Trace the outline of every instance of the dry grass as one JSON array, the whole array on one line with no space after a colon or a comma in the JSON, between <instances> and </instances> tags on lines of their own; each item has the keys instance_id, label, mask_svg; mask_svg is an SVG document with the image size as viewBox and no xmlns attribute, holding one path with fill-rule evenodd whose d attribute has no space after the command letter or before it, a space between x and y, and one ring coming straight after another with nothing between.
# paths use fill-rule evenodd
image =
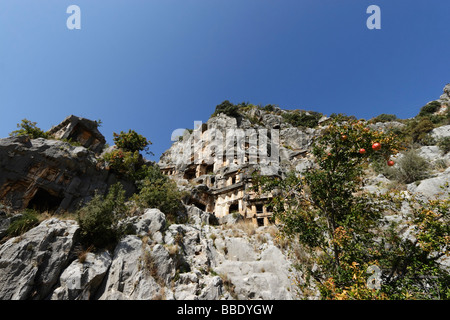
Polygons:
<instances>
[{"instance_id":1,"label":"dry grass","mask_svg":"<svg viewBox=\"0 0 450 320\"><path fill-rule=\"evenodd\" d=\"M80 263L84 263L86 260L88 253L90 253L94 248L93 244L86 249L83 250L83 249L78 250L77 254L78 256L78 260Z\"/></svg>"},{"instance_id":2,"label":"dry grass","mask_svg":"<svg viewBox=\"0 0 450 320\"><path fill-rule=\"evenodd\" d=\"M250 219L246 219L244 220L238 222L238 223L230 225L222 225L222 229L225 230L230 229L228 230L233 230L233 236L237 236L235 237L241 236L240 232L242 232L250 237L256 234L256 228L257 228Z\"/></svg>"}]
</instances>

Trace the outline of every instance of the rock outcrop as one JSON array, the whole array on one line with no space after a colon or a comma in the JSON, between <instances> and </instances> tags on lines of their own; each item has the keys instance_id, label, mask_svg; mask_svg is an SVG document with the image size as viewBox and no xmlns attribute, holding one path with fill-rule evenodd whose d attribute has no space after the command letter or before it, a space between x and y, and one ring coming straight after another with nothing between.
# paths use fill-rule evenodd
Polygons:
<instances>
[{"instance_id":1,"label":"rock outcrop","mask_svg":"<svg viewBox=\"0 0 450 320\"><path fill-rule=\"evenodd\" d=\"M167 228L165 215L156 209L148 209L140 216L133 219L133 228L136 234L124 236L112 252L104 251L86 253L81 259L77 243L79 228L75 221L52 219L46 220L21 236L10 239L0 246L0 299L31 299L84 300L92 299L109 300L146 300L150 299L185 300L256 299L297 299L291 278L296 276L292 263L275 243L267 227L257 228L249 224L224 227L213 227L201 221L208 221L208 213L200 212L198 208L187 207L188 215L200 217L189 224L173 224Z\"/></svg>"},{"instance_id":2,"label":"rock outcrop","mask_svg":"<svg viewBox=\"0 0 450 320\"><path fill-rule=\"evenodd\" d=\"M80 205L90 199L97 192L104 194L109 186L120 180L130 195L135 190L132 183L119 178L107 170L98 167L96 158L94 153L85 147L73 146L69 143L58 140L38 139L31 139L27 135L0 139L0 199L3 203L16 209L33 208L43 211L73 211Z\"/></svg>"},{"instance_id":3,"label":"rock outcrop","mask_svg":"<svg viewBox=\"0 0 450 320\"><path fill-rule=\"evenodd\" d=\"M287 300L299 298L294 282L302 280L295 259L277 239L277 226L271 223L270 194L257 197L253 192L252 177L253 172L282 179L290 169L301 173L314 165L311 153L311 143L328 122L324 116L314 128L296 127L283 120L286 111L275 107L270 111L255 107L246 109L240 117L233 117L220 114L197 126L192 132L188 131L163 154L159 163L161 171L172 178L181 190L189 192L185 199L185 223L169 224L164 213L154 208L148 208L120 222L130 224L127 234L108 249L92 251L80 245L80 227L76 221L50 217L22 235L6 239L8 227L22 216L8 214L0 207L0 300L50 299L55 300L221 300L241 299ZM50 131L55 139L30 139L27 135L0 139L0 201L14 209L33 208L48 212L72 211L91 198L96 192L105 193L112 184L120 181L130 195L136 191L133 183L119 178L113 173L98 165L98 158L104 146L104 139L98 131L96 122L71 116ZM402 186L405 194L416 194L424 199L449 198L450 153L445 154L436 144L417 149L420 156L428 160L434 170L428 178ZM381 174L364 177L364 190L378 194L389 192L392 181ZM387 214L384 219L398 222L408 230L401 237L414 237L400 213L391 215ZM372 128L383 131L404 126L401 122L372 123ZM449 125L434 129L429 135L437 140L449 136ZM450 88L448 84L439 101L445 106L450 99ZM55 138L78 142L84 146L75 146ZM310 289L313 298L319 296L314 287ZM448 267L450 259L443 259L442 264ZM230 158L226 152L231 149L234 153ZM233 139L226 139L228 133L232 134ZM273 148L276 141L277 153Z\"/></svg>"},{"instance_id":4,"label":"rock outcrop","mask_svg":"<svg viewBox=\"0 0 450 320\"><path fill-rule=\"evenodd\" d=\"M67 266L71 258L74 245L77 240L79 228L75 221L64 221L54 218L43 222L23 235L10 239L5 243L0 246L0 300L7 300L44 299L48 298L58 281L62 272Z\"/></svg>"}]
</instances>

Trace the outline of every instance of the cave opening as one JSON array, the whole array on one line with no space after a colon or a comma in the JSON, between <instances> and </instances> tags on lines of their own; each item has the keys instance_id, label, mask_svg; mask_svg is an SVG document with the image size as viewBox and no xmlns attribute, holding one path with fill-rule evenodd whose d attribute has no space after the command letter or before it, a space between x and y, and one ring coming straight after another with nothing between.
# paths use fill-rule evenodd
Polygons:
<instances>
[{"instance_id":1,"label":"cave opening","mask_svg":"<svg viewBox=\"0 0 450 320\"><path fill-rule=\"evenodd\" d=\"M192 204L201 210L205 212L206 212L206 205L202 203L196 201L192 203Z\"/></svg>"},{"instance_id":2,"label":"cave opening","mask_svg":"<svg viewBox=\"0 0 450 320\"><path fill-rule=\"evenodd\" d=\"M45 189L39 188L33 197L29 202L27 208L30 209L36 210L40 212L54 212L59 208L63 198L59 196L53 195Z\"/></svg>"}]
</instances>

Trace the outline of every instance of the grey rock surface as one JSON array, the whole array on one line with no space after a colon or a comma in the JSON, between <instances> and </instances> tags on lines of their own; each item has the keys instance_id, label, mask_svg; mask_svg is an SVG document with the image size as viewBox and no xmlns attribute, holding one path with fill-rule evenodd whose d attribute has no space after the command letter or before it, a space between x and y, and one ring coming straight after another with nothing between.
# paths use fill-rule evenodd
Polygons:
<instances>
[{"instance_id":1,"label":"grey rock surface","mask_svg":"<svg viewBox=\"0 0 450 320\"><path fill-rule=\"evenodd\" d=\"M45 220L36 227L30 230L21 236L9 239L8 241L0 246L0 300L46 299L59 279L60 274L70 262L70 254L73 246L77 239L79 228L77 224L73 221L64 221L54 218L49 220Z\"/></svg>"}]
</instances>

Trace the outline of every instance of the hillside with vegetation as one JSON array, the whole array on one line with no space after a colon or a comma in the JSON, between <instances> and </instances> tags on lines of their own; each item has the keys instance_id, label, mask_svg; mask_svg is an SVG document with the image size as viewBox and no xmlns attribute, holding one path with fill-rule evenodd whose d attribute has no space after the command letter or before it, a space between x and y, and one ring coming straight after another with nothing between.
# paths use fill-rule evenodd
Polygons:
<instances>
[{"instance_id":1,"label":"hillside with vegetation","mask_svg":"<svg viewBox=\"0 0 450 320\"><path fill-rule=\"evenodd\" d=\"M143 156L151 150L151 141L133 130L113 134L114 146L108 146L98 129L102 122L71 116L47 132L25 118L9 136L0 140L0 299L107 300L125 299L134 300L224 300L359 299L363 300L450 299L450 196L450 85L446 85L442 96L424 105L413 118L399 119L395 114L382 114L372 119L361 119L345 114L326 115L313 111L283 109L275 105L234 104L227 100L218 105L204 126L186 130L161 157L156 164ZM182 151L194 148L197 135L204 135L212 129L222 132L241 129L251 135L261 129L273 130L266 144L271 145L279 132L279 158L273 163L256 162L250 165L238 159L220 165L182 161ZM224 148L237 148L239 143L233 142ZM250 148L243 153L251 159ZM263 200L264 212L257 206ZM233 189L238 198L230 196Z\"/></svg>"}]
</instances>

